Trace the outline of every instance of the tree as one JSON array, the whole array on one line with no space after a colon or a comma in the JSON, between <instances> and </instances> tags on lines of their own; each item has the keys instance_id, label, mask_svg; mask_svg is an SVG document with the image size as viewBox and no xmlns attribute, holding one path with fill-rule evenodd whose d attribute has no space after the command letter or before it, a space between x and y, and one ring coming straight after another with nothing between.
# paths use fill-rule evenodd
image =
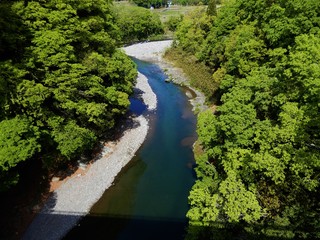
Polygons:
<instances>
[{"instance_id":1,"label":"tree","mask_svg":"<svg viewBox=\"0 0 320 240\"><path fill-rule=\"evenodd\" d=\"M0 122L0 177L1 181L0 190L5 190L11 186L17 183L18 179L18 174L13 170L20 162L25 161L31 157L36 153L40 151L41 147L39 143L39 139L40 135L39 129L35 126L26 118L18 116L12 119L4 120Z\"/></svg>"},{"instance_id":2,"label":"tree","mask_svg":"<svg viewBox=\"0 0 320 240\"><path fill-rule=\"evenodd\" d=\"M312 0L301 1L251 1L233 0L223 5L211 23L212 27L199 33L198 46L190 51L183 39L189 38L189 31L181 31L177 33L178 40L177 45L193 54L212 69L212 81L219 82L220 86L216 95L218 105L215 112L209 111L199 114L197 131L203 152L196 157L198 179L190 193L189 200L191 208L187 215L190 220L190 226L203 226L207 233L196 232L196 236L208 236L215 237L216 228L228 229L222 232L238 232L247 238L280 238L309 239L320 238L319 205L317 198L320 188L319 176L320 172L319 156L319 86L320 82L319 67L319 42L320 36L317 21L319 17L320 3ZM194 20L193 26L198 26L202 23L199 18ZM179 25L186 26L188 18Z\"/></svg>"},{"instance_id":3,"label":"tree","mask_svg":"<svg viewBox=\"0 0 320 240\"><path fill-rule=\"evenodd\" d=\"M123 42L128 43L136 41L146 40L150 38L151 36L163 33L163 27L161 22L159 16L155 14L149 10L139 7L133 6L125 6L127 7L119 6L114 6L113 9L115 17L115 21L118 27L120 28L121 38Z\"/></svg>"},{"instance_id":4,"label":"tree","mask_svg":"<svg viewBox=\"0 0 320 240\"><path fill-rule=\"evenodd\" d=\"M169 31L175 32L178 26L182 21L184 16L182 15L178 16L170 16L169 18L165 23L165 24L167 27Z\"/></svg>"},{"instance_id":5,"label":"tree","mask_svg":"<svg viewBox=\"0 0 320 240\"><path fill-rule=\"evenodd\" d=\"M146 8L155 7L153 8L158 8L167 6L167 1L165 0L146 0L148 1L144 0L133 0L134 3L138 5L137 6Z\"/></svg>"},{"instance_id":6,"label":"tree","mask_svg":"<svg viewBox=\"0 0 320 240\"><path fill-rule=\"evenodd\" d=\"M131 92L135 76L133 64L120 52L116 49L115 40L119 39L115 26L112 22L110 6L102 1L97 1L93 4L83 1L78 1L71 4L66 4L62 1L57 3L50 1L46 3L30 2L26 7L21 4L16 4L16 9L28 25L34 36L31 45L28 49L28 62L27 66L30 76L18 86L18 92L17 101L22 111L38 120L39 127L43 128L43 131L57 131L55 127L50 126L49 121L58 117L62 118L61 124L66 123L66 127L60 128L59 135L68 134L71 124L75 132L82 131L93 141L93 131L96 136L114 127L114 119L125 112L129 104L128 97ZM93 142L85 140L81 141L75 141L74 144L80 144L67 150L57 147L61 154L69 158L80 149L89 149ZM57 137L57 133L52 133L53 141L62 146L65 139L61 137ZM70 119L77 119L75 122Z\"/></svg>"},{"instance_id":7,"label":"tree","mask_svg":"<svg viewBox=\"0 0 320 240\"><path fill-rule=\"evenodd\" d=\"M195 54L200 51L202 45L206 38L206 34L208 33L212 25L211 17L206 14L205 8L199 7L193 11L186 15L185 15L183 20L177 28L175 35L176 40L179 42L179 46L185 51L190 53Z\"/></svg>"},{"instance_id":8,"label":"tree","mask_svg":"<svg viewBox=\"0 0 320 240\"><path fill-rule=\"evenodd\" d=\"M74 159L84 152L90 150L97 139L108 132L115 126L116 120L126 112L130 103L128 97L133 91L133 85L137 75L134 63L121 51L117 49L120 39L120 32L114 21L110 3L102 0L92 1L83 0L69 1L62 0L50 1L28 1L0 2L1 8L0 24L1 28L0 63L0 106L1 110L0 123L8 129L16 123L24 127L8 135L3 135L4 139L14 139L4 143L0 150L5 154L24 147L27 152L21 151L20 156L12 155L13 159L4 156L0 161L0 165L5 166L0 171L4 180L21 161L38 160L35 155L41 150L41 159L47 167L56 167L63 162ZM23 141L28 139L27 143Z\"/></svg>"},{"instance_id":9,"label":"tree","mask_svg":"<svg viewBox=\"0 0 320 240\"><path fill-rule=\"evenodd\" d=\"M211 16L215 16L217 13L217 8L216 4L217 6L216 0L210 0L208 3L207 14Z\"/></svg>"}]
</instances>

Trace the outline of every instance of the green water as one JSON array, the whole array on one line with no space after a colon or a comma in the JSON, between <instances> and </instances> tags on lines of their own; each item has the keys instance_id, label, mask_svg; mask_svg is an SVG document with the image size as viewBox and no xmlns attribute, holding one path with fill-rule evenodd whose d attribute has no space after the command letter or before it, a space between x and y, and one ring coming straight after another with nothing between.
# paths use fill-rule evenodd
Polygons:
<instances>
[{"instance_id":1,"label":"green water","mask_svg":"<svg viewBox=\"0 0 320 240\"><path fill-rule=\"evenodd\" d=\"M112 187L108 189L91 210L90 214L86 217L67 235L66 239L145 239L184 239L186 220L185 216L188 209L187 197L196 177L193 170L194 160L192 150L192 145L196 138L195 128L196 119L191 110L191 106L182 88L164 81L166 77L161 69L157 65L135 60L141 73L147 76L149 83L156 94L158 101L157 110L149 114L151 128L145 142L137 153L135 158L122 170ZM134 99L131 102L131 110L138 114L146 114L144 105L139 101Z\"/></svg>"}]
</instances>

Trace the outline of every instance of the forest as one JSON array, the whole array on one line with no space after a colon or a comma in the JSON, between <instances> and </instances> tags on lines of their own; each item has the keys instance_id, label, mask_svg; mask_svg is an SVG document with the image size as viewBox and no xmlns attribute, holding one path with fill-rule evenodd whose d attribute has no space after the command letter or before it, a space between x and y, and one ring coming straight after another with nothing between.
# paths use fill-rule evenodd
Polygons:
<instances>
[{"instance_id":1,"label":"forest","mask_svg":"<svg viewBox=\"0 0 320 240\"><path fill-rule=\"evenodd\" d=\"M31 163L39 160L45 169L55 169L83 155L90 154L93 147L101 137L108 136L114 127L117 120L127 112L137 73L134 63L118 48L127 42L142 40L163 32L163 27L159 19L148 10L132 6L124 11L107 1L99 0L48 0L44 1L0 1L0 133L0 188L3 192L17 183L19 178L19 167L22 162Z\"/></svg>"},{"instance_id":2,"label":"forest","mask_svg":"<svg viewBox=\"0 0 320 240\"><path fill-rule=\"evenodd\" d=\"M181 6L206 6L212 3L216 4L220 4L223 2L220 0L211 1L207 0L161 0L131 0L128 2L131 2L137 5L138 6L146 8L152 8L150 7L157 8L166 8L172 6L170 5Z\"/></svg>"},{"instance_id":3,"label":"forest","mask_svg":"<svg viewBox=\"0 0 320 240\"><path fill-rule=\"evenodd\" d=\"M197 132L199 137L196 147L196 171L198 179L192 189L189 198L191 208L187 215L189 219L189 239L320 239L320 207L319 203L320 163L319 110L320 94L320 2L316 0L299 0L295 1L277 0L228 0L218 9L213 0L207 9L201 8L185 17L177 27L174 53L183 53L184 57L195 58L195 64L203 64L211 75L211 82L202 87L213 107L198 116Z\"/></svg>"},{"instance_id":4,"label":"forest","mask_svg":"<svg viewBox=\"0 0 320 240\"><path fill-rule=\"evenodd\" d=\"M320 179L320 50L320 2L316 0L234 0L186 1L180 0L179 5L196 5L209 4L181 17L171 19L170 30L175 31L173 48L167 52L168 57L173 55L194 73L191 83L206 94L209 110L199 113L197 127L198 139L195 145L196 168L197 180L190 193L189 199L190 209L187 214L189 221L187 239L320 239L320 205L319 201ZM95 0L43 0L39 1L1 0L0 8L0 193L17 185L22 167L39 161L44 169L51 171L76 160L81 156L90 155L93 148L101 138L109 136L115 128L117 123L127 112L137 73L135 64L119 49L122 45L145 40L164 33L164 27L158 16L146 9L133 6L123 8L111 1ZM160 7L166 4L162 1L143 1L135 0L135 4L148 8L153 4Z\"/></svg>"}]
</instances>

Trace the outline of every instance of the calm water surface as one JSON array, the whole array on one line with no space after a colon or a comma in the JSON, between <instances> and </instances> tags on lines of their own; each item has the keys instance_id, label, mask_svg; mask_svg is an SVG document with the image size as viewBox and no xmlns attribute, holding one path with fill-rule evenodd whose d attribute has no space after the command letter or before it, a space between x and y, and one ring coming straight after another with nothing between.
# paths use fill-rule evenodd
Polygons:
<instances>
[{"instance_id":1,"label":"calm water surface","mask_svg":"<svg viewBox=\"0 0 320 240\"><path fill-rule=\"evenodd\" d=\"M161 69L156 65L149 63L135 60L141 73L146 75L153 90L157 94L158 103L157 110L150 114L151 128L145 142L137 153L135 158L121 171L112 187L108 189L91 210L90 214L86 217L64 239L151 239L184 239L186 220L185 216L188 209L187 196L195 180L195 175L193 169L194 160L192 150L192 145L196 138L195 128L196 124L196 119L191 110L191 106L182 88L164 81L166 77ZM131 110L137 114L142 114L145 110L144 106L138 99L131 99Z\"/></svg>"}]
</instances>

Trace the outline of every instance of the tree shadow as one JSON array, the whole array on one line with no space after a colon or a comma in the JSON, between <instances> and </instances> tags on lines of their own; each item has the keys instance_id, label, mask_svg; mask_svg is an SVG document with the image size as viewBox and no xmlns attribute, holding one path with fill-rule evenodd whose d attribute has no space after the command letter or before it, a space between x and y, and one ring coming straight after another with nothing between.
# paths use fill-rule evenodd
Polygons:
<instances>
[{"instance_id":1,"label":"tree shadow","mask_svg":"<svg viewBox=\"0 0 320 240\"><path fill-rule=\"evenodd\" d=\"M218 240L223 240L227 239L234 240L271 240L277 240L300 239L306 239L305 237L301 238L293 233L291 228L274 224L269 226L268 227L256 224L252 224L244 225L240 223L234 224L227 223L225 224L212 224L209 226L197 226L189 225L186 229L186 235L185 239L188 240L206 239L207 240L211 239ZM310 233L312 235L317 233ZM313 238L306 238L309 239L315 239Z\"/></svg>"},{"instance_id":2,"label":"tree shadow","mask_svg":"<svg viewBox=\"0 0 320 240\"><path fill-rule=\"evenodd\" d=\"M64 232L69 230L70 226L74 226L81 219L82 215L78 213L66 212L67 213L59 212L53 210L56 204L57 196L54 191L46 202L42 209L35 217L31 223L28 227L25 233L23 234L22 239L30 240L33 239L60 239L63 235Z\"/></svg>"},{"instance_id":3,"label":"tree shadow","mask_svg":"<svg viewBox=\"0 0 320 240\"><path fill-rule=\"evenodd\" d=\"M55 194L53 194L47 204L44 211L38 214L22 238L27 240L58 239L62 238L66 240L73 239L106 239L110 240L115 239L137 239L141 240L148 239L158 240L156 239L180 240L184 239L189 240L223 240L227 239L234 240L250 239L269 240L276 240L299 239L294 237L284 236L267 236L261 233L244 232L244 228L237 226L228 226L222 229L220 225L207 227L199 226L191 226L187 227L187 221L182 219L143 217L133 217L129 216L97 214L88 216L83 219L81 213L73 212L55 212L51 210L55 203ZM272 226L272 232L284 232L288 230L286 227L278 226ZM258 227L253 225L250 227ZM69 231L72 226L74 227Z\"/></svg>"},{"instance_id":4,"label":"tree shadow","mask_svg":"<svg viewBox=\"0 0 320 240\"><path fill-rule=\"evenodd\" d=\"M0 239L20 239L21 235L23 232L31 222L36 213L41 209L42 205L41 203L47 199L49 195L50 185L47 177L47 173L43 170L41 161L37 159L30 159L30 160L22 163L16 168L20 176L18 184L8 191L0 193L1 204L0 205Z\"/></svg>"},{"instance_id":5,"label":"tree shadow","mask_svg":"<svg viewBox=\"0 0 320 240\"><path fill-rule=\"evenodd\" d=\"M187 227L187 219L179 219L155 217L131 216L97 214L88 216L80 221L81 217L78 213L57 213L42 213L37 219L39 223L51 227L30 230L24 235L23 239L41 240L44 239L62 239L66 240L77 239L106 239L110 240L117 239L129 240L133 239L146 240L152 239L153 240L184 240L182 239L191 240L242 240L246 239L251 240L277 240L298 239L298 238L286 236L269 236L256 232L246 232L242 227L227 227L222 229L221 226L212 226L210 227L196 226ZM273 231L286 231L286 227L277 226L273 226ZM74 226L69 233L67 228L71 226Z\"/></svg>"},{"instance_id":6,"label":"tree shadow","mask_svg":"<svg viewBox=\"0 0 320 240\"><path fill-rule=\"evenodd\" d=\"M125 239L154 240L173 239L175 240L184 239L185 233L186 221L182 219L163 218L155 217L157 218L149 217L134 217L114 215L95 215L93 216L89 216L82 220L80 225L78 225L67 234L63 239L67 240L84 238L82 239L106 239L110 240L115 239Z\"/></svg>"}]
</instances>

